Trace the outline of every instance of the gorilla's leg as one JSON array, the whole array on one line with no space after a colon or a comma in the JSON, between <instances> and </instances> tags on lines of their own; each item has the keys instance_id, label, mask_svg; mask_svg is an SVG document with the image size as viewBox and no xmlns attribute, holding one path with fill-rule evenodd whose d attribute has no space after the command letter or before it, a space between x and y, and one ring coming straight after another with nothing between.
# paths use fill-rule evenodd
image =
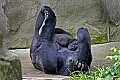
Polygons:
<instances>
[{"instance_id":1,"label":"gorilla's leg","mask_svg":"<svg viewBox=\"0 0 120 80\"><path fill-rule=\"evenodd\" d=\"M53 40L54 38L54 42L55 40L59 45L63 47L67 47L69 43L70 44L73 40L73 37L69 36L71 35L63 34L55 34Z\"/></svg>"},{"instance_id":2,"label":"gorilla's leg","mask_svg":"<svg viewBox=\"0 0 120 80\"><path fill-rule=\"evenodd\" d=\"M40 35L40 39L39 39L41 43L39 47L36 51L35 56L36 54L36 65L38 65L38 67L43 69L43 71L47 74L57 74L57 57L58 47L57 43L53 41L53 36L55 28L56 22L56 17L54 13L51 9L51 8L47 6L43 6L42 11L43 12L45 16L45 21L43 22L45 22L43 26L41 28L41 33L38 35ZM39 65L41 65L42 63L42 67L39 67Z\"/></svg>"},{"instance_id":3,"label":"gorilla's leg","mask_svg":"<svg viewBox=\"0 0 120 80\"><path fill-rule=\"evenodd\" d=\"M34 34L31 45L30 50L30 57L33 64L36 69L37 69L36 63L36 59L35 52L37 48L38 48L40 44L39 43L39 38L40 38L39 34L39 30L42 25L45 18L44 14L40 11L36 21L35 30Z\"/></svg>"},{"instance_id":4,"label":"gorilla's leg","mask_svg":"<svg viewBox=\"0 0 120 80\"><path fill-rule=\"evenodd\" d=\"M83 72L87 72L90 67L92 60L91 47L90 40L90 36L88 30L85 28L79 28L78 32L77 32L78 46L78 50L76 52L78 56L79 66L78 65L79 70L82 70Z\"/></svg>"}]
</instances>

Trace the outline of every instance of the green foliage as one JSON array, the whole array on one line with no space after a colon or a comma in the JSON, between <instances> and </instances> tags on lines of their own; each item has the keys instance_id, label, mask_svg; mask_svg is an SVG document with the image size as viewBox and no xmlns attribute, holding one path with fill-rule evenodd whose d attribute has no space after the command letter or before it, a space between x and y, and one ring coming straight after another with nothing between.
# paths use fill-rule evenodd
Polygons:
<instances>
[{"instance_id":1,"label":"green foliage","mask_svg":"<svg viewBox=\"0 0 120 80\"><path fill-rule=\"evenodd\" d=\"M105 43L106 40L107 42L107 35L105 34L101 34L100 36L96 37L91 40L91 44L100 44Z\"/></svg>"},{"instance_id":2,"label":"green foliage","mask_svg":"<svg viewBox=\"0 0 120 80\"><path fill-rule=\"evenodd\" d=\"M12 49L26 49L30 48L30 45L17 45L15 46L7 48L11 50Z\"/></svg>"},{"instance_id":3,"label":"green foliage","mask_svg":"<svg viewBox=\"0 0 120 80\"><path fill-rule=\"evenodd\" d=\"M67 29L68 31L68 33L69 31L71 35L75 37L76 35L76 30L73 28Z\"/></svg>"},{"instance_id":4,"label":"green foliage","mask_svg":"<svg viewBox=\"0 0 120 80\"><path fill-rule=\"evenodd\" d=\"M116 55L112 56L108 56L105 58L108 58L112 60L120 61L120 50L118 50L114 47L113 46L110 50L114 52Z\"/></svg>"},{"instance_id":5,"label":"green foliage","mask_svg":"<svg viewBox=\"0 0 120 80\"><path fill-rule=\"evenodd\" d=\"M115 64L108 66L110 67L105 67L101 68L95 67L96 69L96 71L91 71L91 73L87 74L83 74L82 72L78 71L76 71L70 74L71 80L120 80L120 50L119 50L114 47L113 46L110 50L114 53L116 54L112 56L107 56L106 59L108 59L108 58L117 62L113 63Z\"/></svg>"}]
</instances>

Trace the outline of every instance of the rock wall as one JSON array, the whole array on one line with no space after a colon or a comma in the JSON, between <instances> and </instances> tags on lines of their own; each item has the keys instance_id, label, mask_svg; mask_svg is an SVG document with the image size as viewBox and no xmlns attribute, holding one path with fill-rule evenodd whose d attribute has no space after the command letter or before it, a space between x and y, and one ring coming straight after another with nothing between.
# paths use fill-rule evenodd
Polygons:
<instances>
[{"instance_id":1,"label":"rock wall","mask_svg":"<svg viewBox=\"0 0 120 80\"><path fill-rule=\"evenodd\" d=\"M110 41L120 41L120 1L118 0L0 0L0 26L2 26L4 31L3 34L4 39L3 40L4 46L10 48L25 48L29 47L32 39L35 25L35 21L37 17L37 15L43 5L49 5L54 11L57 17L57 27L59 27L69 31L73 36L76 36L76 32L79 27L83 27L83 26L89 29L91 37L92 37L92 43L102 43Z\"/></svg>"},{"instance_id":2,"label":"rock wall","mask_svg":"<svg viewBox=\"0 0 120 80\"><path fill-rule=\"evenodd\" d=\"M2 42L3 38L2 40L3 36L3 29L6 25L6 22L7 20L3 12L5 12L1 9L0 10L0 80L22 80L21 64L20 60L17 55L12 52L8 51L8 50L3 48L3 40ZM0 2L0 7L2 7L3 3L4 5L4 0L1 4Z\"/></svg>"}]
</instances>

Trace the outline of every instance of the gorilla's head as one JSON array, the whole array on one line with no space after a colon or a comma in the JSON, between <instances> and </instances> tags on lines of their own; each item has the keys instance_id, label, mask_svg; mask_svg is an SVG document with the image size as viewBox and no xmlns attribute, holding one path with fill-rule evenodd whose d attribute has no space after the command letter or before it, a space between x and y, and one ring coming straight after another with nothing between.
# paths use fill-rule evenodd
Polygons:
<instances>
[{"instance_id":1,"label":"gorilla's head","mask_svg":"<svg viewBox=\"0 0 120 80\"><path fill-rule=\"evenodd\" d=\"M78 62L77 55L75 55L74 53L70 55L66 58L65 64L64 73L63 75L70 75L71 71L72 73L76 67Z\"/></svg>"}]
</instances>

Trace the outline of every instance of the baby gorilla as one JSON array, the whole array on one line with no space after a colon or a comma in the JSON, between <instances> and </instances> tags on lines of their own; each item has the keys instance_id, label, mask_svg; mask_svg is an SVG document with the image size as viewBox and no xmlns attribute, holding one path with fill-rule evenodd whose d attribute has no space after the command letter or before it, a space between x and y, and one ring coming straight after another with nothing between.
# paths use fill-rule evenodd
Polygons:
<instances>
[{"instance_id":1,"label":"baby gorilla","mask_svg":"<svg viewBox=\"0 0 120 80\"><path fill-rule=\"evenodd\" d=\"M78 48L78 40L76 39L74 39L73 42L68 45L68 49L72 51L76 51Z\"/></svg>"}]
</instances>

